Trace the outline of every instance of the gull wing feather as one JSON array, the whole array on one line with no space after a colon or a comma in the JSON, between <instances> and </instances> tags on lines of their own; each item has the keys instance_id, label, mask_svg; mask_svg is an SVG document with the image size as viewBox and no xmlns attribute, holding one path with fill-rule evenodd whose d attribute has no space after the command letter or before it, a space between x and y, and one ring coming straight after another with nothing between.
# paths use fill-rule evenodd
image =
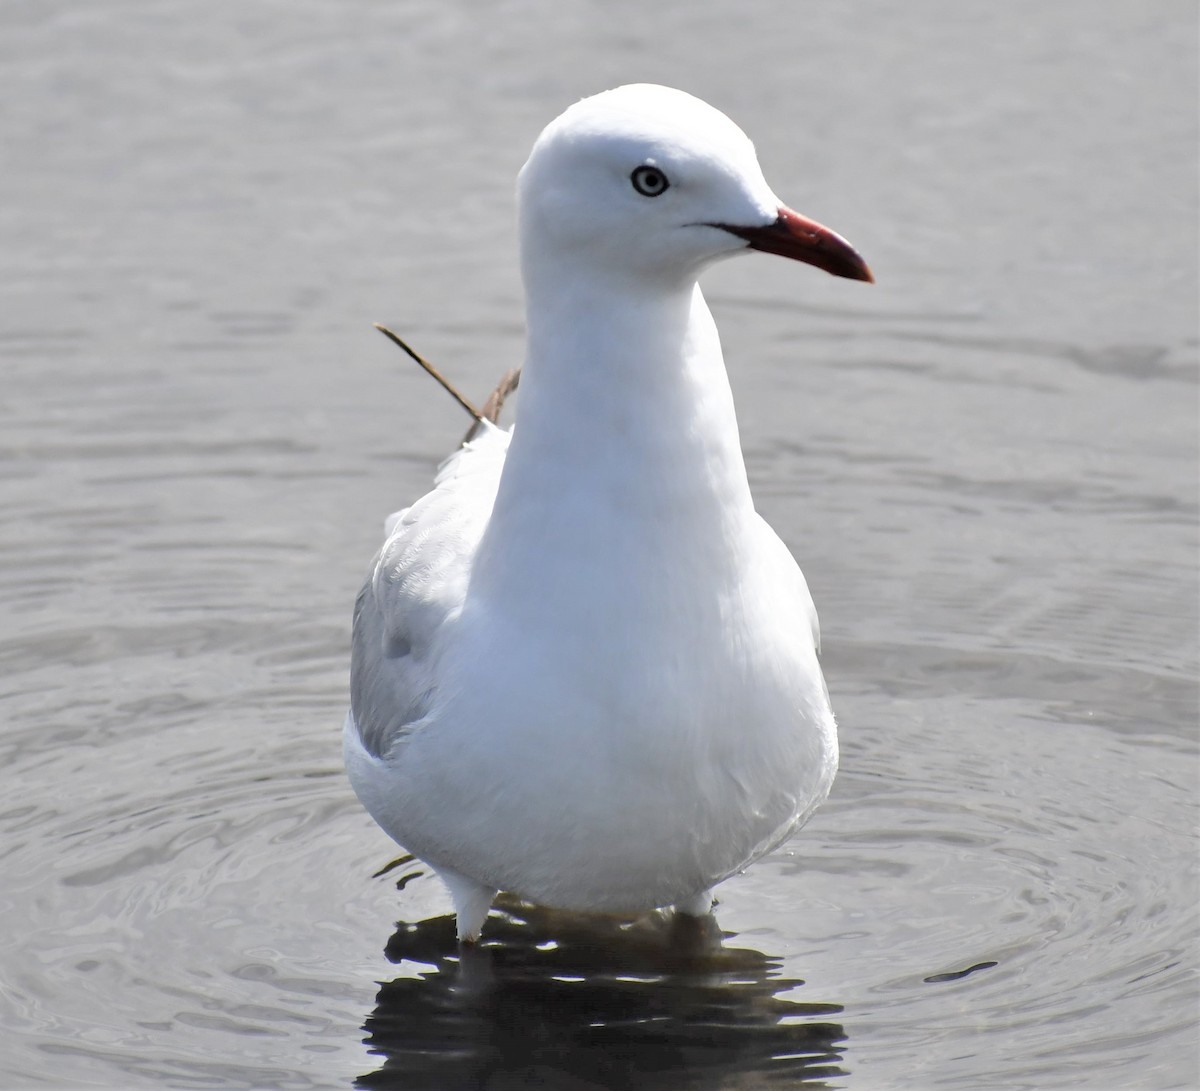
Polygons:
<instances>
[{"instance_id":1,"label":"gull wing feather","mask_svg":"<svg viewBox=\"0 0 1200 1091\"><path fill-rule=\"evenodd\" d=\"M351 666L351 707L353 720L366 752L382 758L429 712L437 697L441 636L462 608L476 549L490 516L510 434L485 421L476 435L441 465L432 490L411 506L390 516L386 523L386 540L357 599L354 614Z\"/></svg>"}]
</instances>

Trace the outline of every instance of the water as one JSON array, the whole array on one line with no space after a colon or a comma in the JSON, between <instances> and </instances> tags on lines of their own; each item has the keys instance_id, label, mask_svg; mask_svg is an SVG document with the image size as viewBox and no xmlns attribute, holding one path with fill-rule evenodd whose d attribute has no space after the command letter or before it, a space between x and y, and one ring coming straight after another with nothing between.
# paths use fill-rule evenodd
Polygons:
<instances>
[{"instance_id":1,"label":"water","mask_svg":"<svg viewBox=\"0 0 1200 1091\"><path fill-rule=\"evenodd\" d=\"M1187 1088L1196 1084L1197 466L1194 12L1188 4L1095 3L758 5L748 14L714 3L629 9L520 0L485 14L468 4L42 2L0 7L3 158L0 186L0 699L5 790L0 809L0 1085L131 1088L490 1087L742 1088L810 1082L836 1088ZM831 800L793 843L720 889L723 941L673 935L667 920L587 921L509 904L490 923L486 957L459 967L441 889L414 864L371 878L396 853L357 806L338 764L350 605L385 513L419 492L463 425L457 410L369 327L387 321L476 393L521 356L511 181L539 127L575 96L646 76L690 88L748 128L780 196L852 238L880 280L868 289L762 256L715 269L706 286L727 346L756 496L804 565L823 620L826 671L842 727L843 767Z\"/></svg>"}]
</instances>

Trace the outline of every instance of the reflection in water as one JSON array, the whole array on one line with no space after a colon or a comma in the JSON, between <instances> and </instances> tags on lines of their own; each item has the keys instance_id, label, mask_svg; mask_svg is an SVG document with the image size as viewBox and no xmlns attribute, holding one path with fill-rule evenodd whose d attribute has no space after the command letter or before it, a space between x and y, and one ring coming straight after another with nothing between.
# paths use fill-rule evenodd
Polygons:
<instances>
[{"instance_id":1,"label":"reflection in water","mask_svg":"<svg viewBox=\"0 0 1200 1091\"><path fill-rule=\"evenodd\" d=\"M385 949L390 962L433 967L383 984L365 1027L369 1049L386 1057L380 1069L357 1080L357 1086L454 1089L534 1086L565 1089L744 1088L753 1078L819 1087L846 1073L840 1065L844 1030L825 1018L842 1010L839 1005L798 1003L778 996L804 983L778 976L780 962L756 950L725 946L714 922L677 921L663 913L632 921L551 911L503 899L489 920L482 948L459 954L451 915L399 926Z\"/></svg>"}]
</instances>

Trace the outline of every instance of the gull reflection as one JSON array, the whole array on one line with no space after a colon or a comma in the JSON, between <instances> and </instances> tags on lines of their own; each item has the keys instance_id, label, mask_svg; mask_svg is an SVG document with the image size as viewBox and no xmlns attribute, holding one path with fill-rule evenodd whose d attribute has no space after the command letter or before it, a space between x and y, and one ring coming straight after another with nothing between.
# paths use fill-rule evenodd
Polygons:
<instances>
[{"instance_id":1,"label":"gull reflection","mask_svg":"<svg viewBox=\"0 0 1200 1091\"><path fill-rule=\"evenodd\" d=\"M459 951L452 916L399 924L386 948L387 958L408 973L381 985L375 1009L364 1024L368 1049L384 1058L381 1068L358 1079L357 1086L462 1091L535 1087L567 1091L746 1088L760 1084L820 1087L847 1074L841 1064L844 1029L827 1019L842 1007L781 998L804 982L780 976L780 961L754 949L730 946L712 918L699 922L659 913L632 920L549 910L501 898L488 923L481 947Z\"/></svg>"}]
</instances>

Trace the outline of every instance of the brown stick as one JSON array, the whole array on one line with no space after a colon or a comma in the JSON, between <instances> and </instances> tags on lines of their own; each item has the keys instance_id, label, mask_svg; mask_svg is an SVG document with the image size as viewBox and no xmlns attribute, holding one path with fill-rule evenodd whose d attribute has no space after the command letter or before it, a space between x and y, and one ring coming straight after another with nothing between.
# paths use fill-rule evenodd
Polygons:
<instances>
[{"instance_id":1,"label":"brown stick","mask_svg":"<svg viewBox=\"0 0 1200 1091\"><path fill-rule=\"evenodd\" d=\"M446 390L458 403L465 410L469 413L477 424L482 424L484 417L458 390L455 386L440 373L435 367L416 352L402 339L389 329L380 324L374 324L376 328L404 351Z\"/></svg>"}]
</instances>

